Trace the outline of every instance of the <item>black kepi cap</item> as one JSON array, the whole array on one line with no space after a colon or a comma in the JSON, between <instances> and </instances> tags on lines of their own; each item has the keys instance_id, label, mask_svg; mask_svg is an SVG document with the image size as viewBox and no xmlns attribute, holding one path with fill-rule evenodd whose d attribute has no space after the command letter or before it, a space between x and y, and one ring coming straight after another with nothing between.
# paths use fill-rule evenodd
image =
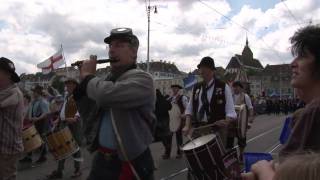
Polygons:
<instances>
[{"instance_id":1,"label":"black kepi cap","mask_svg":"<svg viewBox=\"0 0 320 180\"><path fill-rule=\"evenodd\" d=\"M213 70L217 69L215 68L215 64L213 59L211 57L207 56L208 57L203 57L201 60L200 64L197 65L197 68L200 69L200 67L207 67Z\"/></svg>"},{"instance_id":2,"label":"black kepi cap","mask_svg":"<svg viewBox=\"0 0 320 180\"><path fill-rule=\"evenodd\" d=\"M110 44L112 40L117 39L125 41L136 47L139 47L139 41L137 37L137 36L134 35L131 28L115 28L117 29L112 29L109 36L104 39L104 41L106 44Z\"/></svg>"}]
</instances>

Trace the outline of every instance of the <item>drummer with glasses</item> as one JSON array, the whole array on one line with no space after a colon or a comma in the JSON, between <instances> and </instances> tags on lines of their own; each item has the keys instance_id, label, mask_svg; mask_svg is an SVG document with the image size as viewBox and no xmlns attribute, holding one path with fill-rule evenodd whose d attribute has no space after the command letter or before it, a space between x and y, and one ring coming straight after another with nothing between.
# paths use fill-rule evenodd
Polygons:
<instances>
[{"instance_id":1,"label":"drummer with glasses","mask_svg":"<svg viewBox=\"0 0 320 180\"><path fill-rule=\"evenodd\" d=\"M254 112L251 100L249 96L249 95L244 92L244 87L240 81L236 81L232 84L233 94L233 98L235 105L245 105L248 111L248 129L251 128L254 118ZM244 151L245 146L246 148L246 137L237 137L238 140L237 140L240 151L240 153L241 155ZM227 142L227 146L228 148L232 148L234 145L234 136L229 136ZM231 134L234 134L234 132L231 132Z\"/></svg>"},{"instance_id":2,"label":"drummer with glasses","mask_svg":"<svg viewBox=\"0 0 320 180\"><path fill-rule=\"evenodd\" d=\"M181 91L183 89L182 86L181 86L177 84L173 84L172 86L171 84L172 96L167 99L172 103L172 107L176 106L179 110L178 114L180 114L180 117L177 117L180 119L176 119L170 118L170 120L176 120L176 124L177 122L179 125L178 129L174 132L172 132L176 135L177 153L176 158L179 159L182 157L182 153L180 149L181 145L182 147L183 141L182 130L185 118L184 113L186 108L188 104L188 97L182 94ZM172 144L172 136L171 138L170 145L170 149L165 156L164 160L167 156L169 159L170 155Z\"/></svg>"},{"instance_id":3,"label":"drummer with glasses","mask_svg":"<svg viewBox=\"0 0 320 180\"><path fill-rule=\"evenodd\" d=\"M220 80L216 78L215 72L216 72L214 61L211 57L203 57L198 67L199 71L203 81L195 85L193 89L191 98L185 112L186 118L186 123L182 131L186 135L191 135L191 131L193 127L198 127L212 125L209 130L219 134L225 147L226 148L227 128L231 121L235 120L237 117L234 106L231 90L229 86Z\"/></svg>"}]
</instances>

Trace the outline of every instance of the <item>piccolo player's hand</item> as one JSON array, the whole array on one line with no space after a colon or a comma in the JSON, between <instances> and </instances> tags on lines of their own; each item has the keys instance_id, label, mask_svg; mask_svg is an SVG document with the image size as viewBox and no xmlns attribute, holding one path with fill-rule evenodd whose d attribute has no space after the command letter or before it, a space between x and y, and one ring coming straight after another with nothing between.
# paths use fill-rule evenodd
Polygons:
<instances>
[{"instance_id":1,"label":"piccolo player's hand","mask_svg":"<svg viewBox=\"0 0 320 180\"><path fill-rule=\"evenodd\" d=\"M83 61L83 62L80 69L80 78L83 79L87 76L90 75L94 75L96 72L97 60L97 56L95 55L90 55L90 59L88 60Z\"/></svg>"}]
</instances>

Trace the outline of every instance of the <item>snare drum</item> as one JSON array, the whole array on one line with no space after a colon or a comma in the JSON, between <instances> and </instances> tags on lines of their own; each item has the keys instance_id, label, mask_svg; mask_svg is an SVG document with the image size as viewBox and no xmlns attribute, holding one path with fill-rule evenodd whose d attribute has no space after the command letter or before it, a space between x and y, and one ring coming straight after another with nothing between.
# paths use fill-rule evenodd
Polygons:
<instances>
[{"instance_id":1,"label":"snare drum","mask_svg":"<svg viewBox=\"0 0 320 180\"><path fill-rule=\"evenodd\" d=\"M25 152L30 152L40 147L43 143L42 139L41 138L34 125L33 125L24 129L23 129L22 133L24 149Z\"/></svg>"},{"instance_id":2,"label":"snare drum","mask_svg":"<svg viewBox=\"0 0 320 180\"><path fill-rule=\"evenodd\" d=\"M196 179L207 180L224 180L228 179L228 175L225 167L223 162L223 158L226 152L223 146L219 135L210 134L195 139L189 142L182 147L182 151L183 151L187 160L187 164L192 176Z\"/></svg>"},{"instance_id":3,"label":"snare drum","mask_svg":"<svg viewBox=\"0 0 320 180\"><path fill-rule=\"evenodd\" d=\"M247 127L248 123L248 113L247 108L245 104L241 104L243 105L235 105L235 109L237 113L238 120L237 127L237 137L240 138L246 138Z\"/></svg>"},{"instance_id":4,"label":"snare drum","mask_svg":"<svg viewBox=\"0 0 320 180\"><path fill-rule=\"evenodd\" d=\"M70 156L79 150L79 146L78 145L74 139L69 128L67 127L52 133L48 134L47 139L49 150L52 154L56 160L61 160L66 158Z\"/></svg>"}]
</instances>

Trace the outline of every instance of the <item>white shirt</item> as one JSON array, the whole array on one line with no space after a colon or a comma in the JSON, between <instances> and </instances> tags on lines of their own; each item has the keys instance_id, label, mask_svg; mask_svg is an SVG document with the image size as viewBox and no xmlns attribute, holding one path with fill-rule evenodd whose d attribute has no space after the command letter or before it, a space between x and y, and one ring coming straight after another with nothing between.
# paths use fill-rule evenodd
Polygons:
<instances>
[{"instance_id":1,"label":"white shirt","mask_svg":"<svg viewBox=\"0 0 320 180\"><path fill-rule=\"evenodd\" d=\"M248 109L253 109L252 103L250 98L245 92L244 94L244 98L246 106L247 104ZM240 93L238 94L234 94L233 98L234 96L234 102L239 102L239 98L241 98L242 97Z\"/></svg>"},{"instance_id":2,"label":"white shirt","mask_svg":"<svg viewBox=\"0 0 320 180\"><path fill-rule=\"evenodd\" d=\"M181 94L182 98L182 103L185 109L187 108L188 104L188 98L186 96L182 95ZM171 102L172 103L177 103L177 98L179 95L178 93L177 95L172 97Z\"/></svg>"},{"instance_id":3,"label":"white shirt","mask_svg":"<svg viewBox=\"0 0 320 180\"><path fill-rule=\"evenodd\" d=\"M233 100L232 93L230 88L226 83L225 88L225 98L226 102L225 107L226 117L233 118L231 119L235 119L237 118L237 114L236 114ZM193 99L194 97L192 96L186 109L185 114L188 115L193 116ZM207 90L207 97L209 104L211 101L215 85L212 86L212 87ZM198 111L199 112L202 105L202 100L199 98L199 102ZM206 112L202 121L207 121ZM202 93L202 87L199 93L199 97L200 97L201 97ZM213 78L212 80L207 84L211 84L213 82ZM210 106L209 108L211 108Z\"/></svg>"}]
</instances>

